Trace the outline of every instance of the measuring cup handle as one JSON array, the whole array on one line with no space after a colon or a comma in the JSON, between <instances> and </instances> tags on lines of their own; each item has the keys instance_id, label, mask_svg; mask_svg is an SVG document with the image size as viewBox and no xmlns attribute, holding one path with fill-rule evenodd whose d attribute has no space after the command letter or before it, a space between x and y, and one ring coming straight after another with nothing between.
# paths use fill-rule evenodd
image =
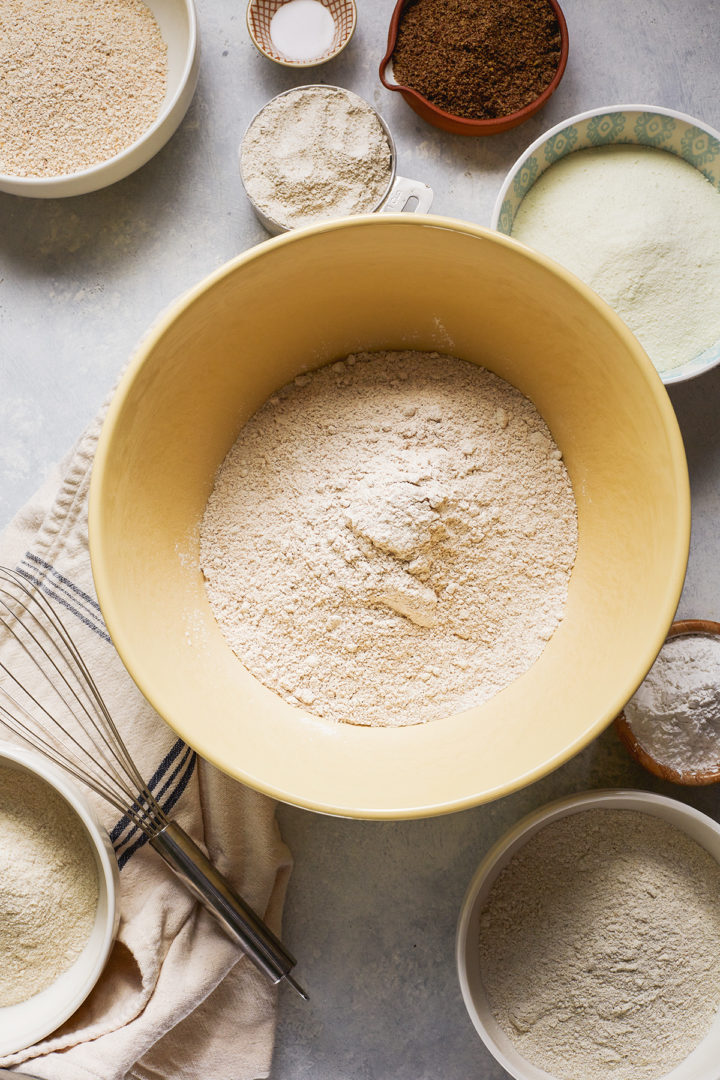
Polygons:
<instances>
[{"instance_id":1,"label":"measuring cup handle","mask_svg":"<svg viewBox=\"0 0 720 1080\"><path fill-rule=\"evenodd\" d=\"M409 212L418 213L427 213L431 207L434 195L433 190L427 185L422 182L414 180L397 175L385 203L382 207L383 212L395 213L404 211L409 199L414 196L417 200L417 205Z\"/></svg>"}]
</instances>

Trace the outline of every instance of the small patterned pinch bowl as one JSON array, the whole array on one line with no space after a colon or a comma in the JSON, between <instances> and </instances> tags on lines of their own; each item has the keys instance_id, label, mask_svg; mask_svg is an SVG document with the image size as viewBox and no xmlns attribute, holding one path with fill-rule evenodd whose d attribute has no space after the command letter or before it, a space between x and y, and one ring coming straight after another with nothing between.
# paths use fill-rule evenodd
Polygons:
<instances>
[{"instance_id":1,"label":"small patterned pinch bowl","mask_svg":"<svg viewBox=\"0 0 720 1080\"><path fill-rule=\"evenodd\" d=\"M720 133L701 121L675 110L640 104L632 104L598 108L581 113L559 123L535 140L516 161L508 173L496 200L490 227L510 237L518 209L524 197L538 178L555 162L574 151L612 144L633 144L663 149L680 157L699 170L720 191ZM680 366L659 373L664 384L668 385L693 378L720 364L720 339L707 349Z\"/></svg>"},{"instance_id":2,"label":"small patterned pinch bowl","mask_svg":"<svg viewBox=\"0 0 720 1080\"><path fill-rule=\"evenodd\" d=\"M317 66L339 55L349 43L355 30L357 19L357 10L355 0L320 0L329 11L335 23L335 32L331 46L320 55L306 60L291 60L278 51L273 42L270 31L270 23L277 10L289 0L249 0L246 14L247 28L252 41L260 53L277 64L291 68L304 68Z\"/></svg>"},{"instance_id":3,"label":"small patterned pinch bowl","mask_svg":"<svg viewBox=\"0 0 720 1080\"><path fill-rule=\"evenodd\" d=\"M650 755L638 741L623 712L621 712L614 721L616 732L628 751L631 757L652 774L664 780L687 786L702 786L720 782L720 762L703 772L681 772L658 761ZM678 620L671 625L666 640L679 636L706 635L720 636L720 623L708 620Z\"/></svg>"},{"instance_id":4,"label":"small patterned pinch bowl","mask_svg":"<svg viewBox=\"0 0 720 1080\"><path fill-rule=\"evenodd\" d=\"M449 133L470 136L481 136L501 133L512 129L531 117L545 104L560 83L566 67L569 49L569 40L566 20L557 0L549 0L558 21L561 40L561 52L558 67L550 83L540 95L523 108L505 116L480 120L464 118L441 109L417 91L396 81L393 70L392 57L396 44L403 11L410 0L398 0L391 18L386 53L381 62L379 72L381 81L388 90L399 92L410 107L425 121Z\"/></svg>"}]
</instances>

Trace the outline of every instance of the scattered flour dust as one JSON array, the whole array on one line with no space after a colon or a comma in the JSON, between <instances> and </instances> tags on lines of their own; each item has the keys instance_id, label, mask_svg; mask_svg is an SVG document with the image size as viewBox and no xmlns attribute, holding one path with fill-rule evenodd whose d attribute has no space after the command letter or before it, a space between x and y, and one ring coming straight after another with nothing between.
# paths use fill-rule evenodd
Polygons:
<instances>
[{"instance_id":1,"label":"scattered flour dust","mask_svg":"<svg viewBox=\"0 0 720 1080\"><path fill-rule=\"evenodd\" d=\"M201 563L212 610L227 641L250 672L288 701L324 718L366 725L406 726L449 715L487 700L528 669L538 657L562 617L577 546L577 507L562 456L534 405L517 390L485 369L452 357L412 352L358 354L298 378L271 397L247 424L219 470L201 527Z\"/></svg>"}]
</instances>

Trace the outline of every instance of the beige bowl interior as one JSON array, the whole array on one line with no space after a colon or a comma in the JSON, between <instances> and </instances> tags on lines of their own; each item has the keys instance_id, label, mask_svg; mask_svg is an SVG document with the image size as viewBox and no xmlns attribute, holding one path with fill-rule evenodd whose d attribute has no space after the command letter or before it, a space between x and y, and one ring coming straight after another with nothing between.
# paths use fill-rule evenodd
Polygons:
<instances>
[{"instance_id":1,"label":"beige bowl interior","mask_svg":"<svg viewBox=\"0 0 720 1080\"><path fill-rule=\"evenodd\" d=\"M93 569L103 614L124 662L147 698L180 735L228 774L283 800L315 809L359 817L418 816L458 809L504 794L544 774L579 750L615 716L649 669L671 623L683 581L689 543L689 492L684 452L676 420L657 373L631 333L598 297L561 268L499 234L433 216L387 215L348 219L271 239L227 265L175 305L144 340L115 397L102 433L91 488L90 534ZM198 564L198 526L219 464L244 423L271 393L298 373L358 350L390 348L437 350L485 365L533 399L565 455L579 507L579 549L564 620L534 667L484 706L423 725L396 730L329 724L287 704L251 676L226 645L210 613Z\"/></svg>"}]
</instances>

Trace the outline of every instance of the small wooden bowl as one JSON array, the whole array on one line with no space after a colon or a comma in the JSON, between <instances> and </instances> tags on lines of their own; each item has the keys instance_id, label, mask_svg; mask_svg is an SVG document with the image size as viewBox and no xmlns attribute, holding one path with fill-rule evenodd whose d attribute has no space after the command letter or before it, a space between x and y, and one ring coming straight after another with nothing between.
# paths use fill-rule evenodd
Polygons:
<instances>
[{"instance_id":1,"label":"small wooden bowl","mask_svg":"<svg viewBox=\"0 0 720 1080\"><path fill-rule=\"evenodd\" d=\"M687 786L699 786L708 785L720 781L720 747L718 764L705 772L692 772L684 773L662 764L651 757L638 741L626 719L624 712L621 712L614 721L616 731L631 756L648 771L661 779ZM712 621L691 619L676 621L671 626L666 640L679 636L702 635L720 636L720 623Z\"/></svg>"},{"instance_id":2,"label":"small wooden bowl","mask_svg":"<svg viewBox=\"0 0 720 1080\"><path fill-rule=\"evenodd\" d=\"M320 0L330 12L335 22L335 33L331 47L319 56L305 60L290 60L275 48L270 32L270 23L277 10L289 0L249 0L246 15L247 27L251 38L258 51L277 64L291 68L304 68L317 66L339 55L345 48L351 39L355 30L357 19L357 12L355 0Z\"/></svg>"},{"instance_id":3,"label":"small wooden bowl","mask_svg":"<svg viewBox=\"0 0 720 1080\"><path fill-rule=\"evenodd\" d=\"M505 132L527 120L541 108L559 85L567 64L569 45L567 25L558 0L548 0L558 20L561 39L561 55L554 77L542 93L525 107L505 116L480 120L464 118L438 108L416 90L398 83L394 79L391 60L396 44L402 13L409 0L398 0L391 19L386 53L380 65L379 73L381 81L386 88L400 93L411 108L427 122L450 133L471 136L490 135Z\"/></svg>"}]
</instances>

